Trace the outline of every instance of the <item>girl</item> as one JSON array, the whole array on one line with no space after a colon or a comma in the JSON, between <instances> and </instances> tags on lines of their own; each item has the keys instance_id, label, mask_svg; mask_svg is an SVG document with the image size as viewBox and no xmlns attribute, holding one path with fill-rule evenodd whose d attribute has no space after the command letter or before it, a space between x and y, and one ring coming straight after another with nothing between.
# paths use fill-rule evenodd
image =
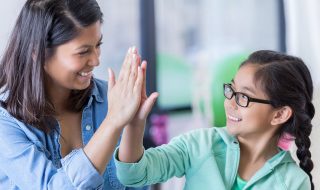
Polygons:
<instances>
[{"instance_id":1,"label":"girl","mask_svg":"<svg viewBox=\"0 0 320 190\"><path fill-rule=\"evenodd\" d=\"M315 113L312 101L313 85L309 71L301 59L272 51L256 51L245 61L241 65L236 75L230 84L223 84L223 90L226 98L224 102L228 125L224 128L212 128L196 130L175 138L168 144L152 149L144 150L142 145L143 129L143 120L125 128L120 145L115 154L118 177L123 184L130 186L139 186L166 181L173 176L186 176L185 189L210 189L229 190L248 189L267 190L271 189L276 190L314 189L311 173L313 166L311 159L309 136L312 128L311 121ZM280 142L294 140L297 146L297 156L300 161L300 167L296 165L289 152L277 146Z\"/></svg>"},{"instance_id":2,"label":"girl","mask_svg":"<svg viewBox=\"0 0 320 190\"><path fill-rule=\"evenodd\" d=\"M123 128L134 118L139 106L152 101L141 94L145 76L146 61L139 68L140 58L135 48L130 49L125 59L121 72L119 76L120 80L116 84L113 72L109 71L110 78L108 87L104 81L98 80L92 77L92 70L99 65L100 47L102 40L101 28L102 22L102 14L96 0L27 0L18 18L6 51L3 56L0 67L0 88L2 93L0 112L0 189L21 189L25 190L48 189L110 189L126 189L117 179L114 162L112 155ZM106 94L107 87L109 92L108 99Z\"/></svg>"}]
</instances>

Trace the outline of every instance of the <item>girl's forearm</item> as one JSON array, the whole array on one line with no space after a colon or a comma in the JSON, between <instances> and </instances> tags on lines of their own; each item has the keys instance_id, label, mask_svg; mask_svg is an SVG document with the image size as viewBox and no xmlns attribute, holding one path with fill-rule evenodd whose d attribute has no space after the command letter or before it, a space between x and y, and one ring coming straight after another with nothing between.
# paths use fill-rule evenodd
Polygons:
<instances>
[{"instance_id":1,"label":"girl's forearm","mask_svg":"<svg viewBox=\"0 0 320 190\"><path fill-rule=\"evenodd\" d=\"M143 126L135 125L137 126L126 126L123 132L122 138L120 144L118 155L118 159L123 162L131 163L138 162L142 156L144 149L143 145L144 127L144 123Z\"/></svg>"}]
</instances>

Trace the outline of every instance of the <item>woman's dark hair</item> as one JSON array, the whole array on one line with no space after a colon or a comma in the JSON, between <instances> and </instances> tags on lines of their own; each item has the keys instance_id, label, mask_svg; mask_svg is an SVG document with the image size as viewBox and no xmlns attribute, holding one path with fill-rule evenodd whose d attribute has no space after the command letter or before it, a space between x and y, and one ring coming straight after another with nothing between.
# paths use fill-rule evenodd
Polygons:
<instances>
[{"instance_id":1,"label":"woman's dark hair","mask_svg":"<svg viewBox=\"0 0 320 190\"><path fill-rule=\"evenodd\" d=\"M297 148L297 156L300 161L300 167L309 175L312 187L312 190L314 189L311 172L313 168L313 163L311 159L311 153L309 150L311 143L309 136L312 130L312 126L311 121L315 114L315 110L312 103L313 89L313 84L310 73L307 67L301 59L296 57L268 50L261 50L253 53L239 66L241 67L247 64L259 65L258 69L255 74L255 81L257 81L263 90L268 96L272 102L273 107L289 106L293 111L292 117L281 127L279 134L288 133L295 137L295 141Z\"/></svg>"},{"instance_id":2,"label":"woman's dark hair","mask_svg":"<svg viewBox=\"0 0 320 190\"><path fill-rule=\"evenodd\" d=\"M46 94L44 65L47 59L53 55L57 46L61 45L73 39L79 34L80 30L98 21L103 22L103 15L98 4L95 0L27 0L18 17L6 50L1 60L0 69L0 85L1 93L8 93L8 97L0 103L6 108L11 115L28 124L36 127L46 132L50 131L51 126L48 126L48 119L52 118L55 113L54 107ZM72 97L70 97L70 110L75 111L81 111L91 92L92 81L90 87L86 89L77 91L72 91Z\"/></svg>"}]
</instances>

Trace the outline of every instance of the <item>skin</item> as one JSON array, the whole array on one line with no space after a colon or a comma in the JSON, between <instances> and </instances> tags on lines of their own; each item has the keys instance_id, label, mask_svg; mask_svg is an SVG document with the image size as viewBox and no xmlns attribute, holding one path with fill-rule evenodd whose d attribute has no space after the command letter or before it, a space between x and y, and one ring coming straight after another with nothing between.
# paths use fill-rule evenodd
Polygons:
<instances>
[{"instance_id":1,"label":"skin","mask_svg":"<svg viewBox=\"0 0 320 190\"><path fill-rule=\"evenodd\" d=\"M286 106L279 108L274 108L270 105L251 102L247 108L244 108L237 105L234 98L230 100L226 99L224 103L227 117L227 129L230 135L234 135L238 138L240 145L240 162L238 170L239 175L245 180L249 180L264 164L266 161L278 152L277 147L278 136L277 132L281 125L291 117L292 111L290 107ZM126 127L123 134L119 150L119 160L123 162L132 163L139 161L143 153L143 147L142 143L144 127L144 122L138 122L138 124ZM235 90L246 94L253 98L269 99L259 86L256 86L254 82L254 75L258 67L258 66L251 64L247 64L239 69L233 81L232 85ZM241 119L235 122L234 118Z\"/></svg>"},{"instance_id":2,"label":"skin","mask_svg":"<svg viewBox=\"0 0 320 190\"><path fill-rule=\"evenodd\" d=\"M241 178L248 181L265 163L269 159L273 156L278 153L277 142L278 144L278 137L277 132L281 125L291 117L292 112L290 108L286 106L279 108L274 108L268 104L263 104L254 102L250 102L247 108L238 106L236 103L235 98L230 99L232 100L225 99L224 105L225 107L227 119L227 129L230 134L235 136L238 138L240 145L240 162L238 172ZM257 98L269 100L269 97L264 93L259 84L254 82L254 74L259 66L251 64L248 64L241 67L238 71L232 83L233 90L244 93L253 98ZM233 118L239 119L237 121Z\"/></svg>"},{"instance_id":3,"label":"skin","mask_svg":"<svg viewBox=\"0 0 320 190\"><path fill-rule=\"evenodd\" d=\"M100 174L104 173L105 168L111 157L119 139L122 131L125 126L130 126L137 123L142 122L141 118L146 119L140 115L148 114L157 96L156 92L148 97L145 95L145 71L147 64L145 60L141 65L140 56L137 52L136 48L130 48L126 56L121 69L118 80L116 80L113 72L110 68L108 71L109 76L108 81L108 113L106 117L87 145L83 147L81 135L81 112L75 113L68 111L67 104L72 90L81 90L89 87L92 75L91 71L99 65L100 47L102 35L101 34L101 23L97 22L89 26L81 29L79 35L70 41L57 47L52 57L47 60L44 67L46 74L46 89L50 99L54 105L57 115L54 117L59 121L63 138L60 139L62 156L66 155L76 148L83 148L84 152Z\"/></svg>"},{"instance_id":4,"label":"skin","mask_svg":"<svg viewBox=\"0 0 320 190\"><path fill-rule=\"evenodd\" d=\"M70 112L66 107L70 96L71 90L75 89L78 90L82 90L86 88L90 85L90 80L92 76L92 70L99 65L100 48L101 40L101 22L96 22L96 23L86 28L80 30L79 35L74 39L57 47L52 57L47 60L44 67L46 74L46 89L48 92L50 99L53 103L56 109L56 118L59 122L61 127L61 136L64 138L60 138L61 150L61 154L63 157L76 148L80 148L84 145L82 144L81 125L81 112ZM82 72L89 73L88 76L83 77L78 73Z\"/></svg>"}]
</instances>

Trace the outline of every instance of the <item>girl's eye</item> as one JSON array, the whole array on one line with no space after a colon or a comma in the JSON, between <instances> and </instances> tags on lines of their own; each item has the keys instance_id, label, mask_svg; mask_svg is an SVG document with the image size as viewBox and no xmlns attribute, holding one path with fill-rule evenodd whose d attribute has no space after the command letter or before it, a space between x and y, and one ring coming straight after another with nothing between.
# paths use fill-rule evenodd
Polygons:
<instances>
[{"instance_id":1,"label":"girl's eye","mask_svg":"<svg viewBox=\"0 0 320 190\"><path fill-rule=\"evenodd\" d=\"M246 95L242 94L240 94L240 98L243 100L248 100L248 97Z\"/></svg>"}]
</instances>

